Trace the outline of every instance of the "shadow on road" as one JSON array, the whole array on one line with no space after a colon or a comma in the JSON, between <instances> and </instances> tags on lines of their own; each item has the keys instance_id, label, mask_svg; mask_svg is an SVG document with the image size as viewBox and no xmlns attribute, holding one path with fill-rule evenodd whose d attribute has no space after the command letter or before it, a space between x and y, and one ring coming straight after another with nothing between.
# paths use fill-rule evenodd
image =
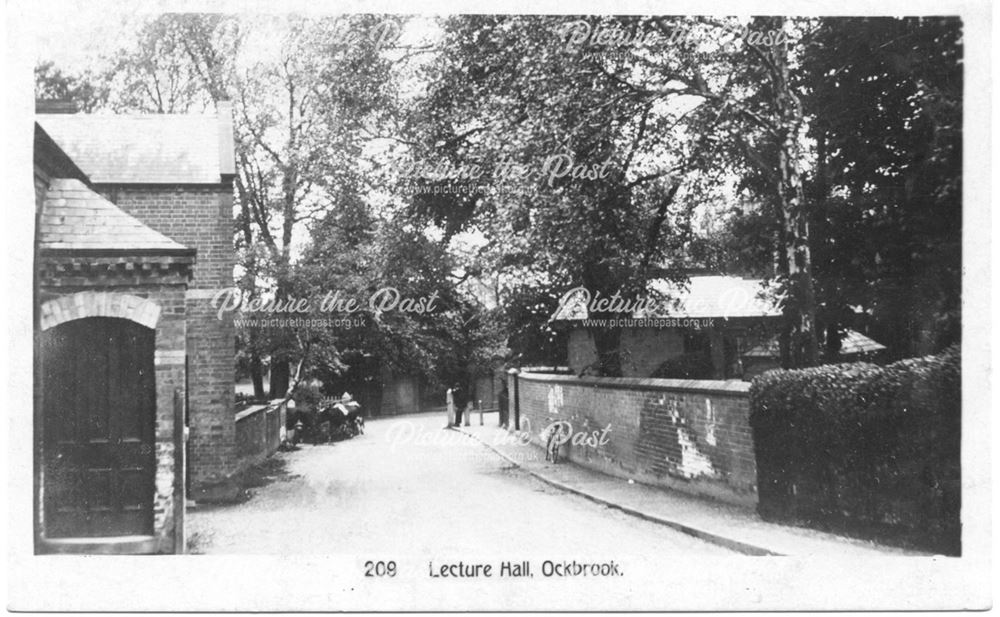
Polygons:
<instances>
[{"instance_id":1,"label":"shadow on road","mask_svg":"<svg viewBox=\"0 0 1000 617\"><path fill-rule=\"evenodd\" d=\"M230 480L236 485L237 489L231 498L197 502L197 510L216 510L245 503L252 499L257 489L265 487L276 482L286 482L302 477L298 474L293 474L288 471L285 451L279 451L269 458L234 475ZM288 451L298 450L297 446Z\"/></svg>"}]
</instances>

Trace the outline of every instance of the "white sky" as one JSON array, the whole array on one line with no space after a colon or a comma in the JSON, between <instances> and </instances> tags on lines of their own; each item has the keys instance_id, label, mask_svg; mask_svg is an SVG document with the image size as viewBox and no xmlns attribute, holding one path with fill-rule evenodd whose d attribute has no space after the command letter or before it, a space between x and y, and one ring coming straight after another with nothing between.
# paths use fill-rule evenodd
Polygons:
<instances>
[{"instance_id":1,"label":"white sky","mask_svg":"<svg viewBox=\"0 0 1000 617\"><path fill-rule=\"evenodd\" d=\"M59 66L75 73L92 67L102 53L108 53L122 41L121 32L134 32L147 17L156 14L138 5L129 5L103 0L94 0L89 2L39 3L25 18L35 35L36 45L35 56L37 60L52 60ZM71 8L67 14L67 3ZM67 18L68 13L72 15L71 19Z\"/></svg>"},{"instance_id":2,"label":"white sky","mask_svg":"<svg viewBox=\"0 0 1000 617\"><path fill-rule=\"evenodd\" d=\"M71 0L67 2L40 3L19 16L34 34L36 48L34 55L37 61L52 60L61 68L75 73L94 67L101 55L111 53L128 40L122 33L135 33L143 22L162 13L156 4L127 4L114 0L95 0L87 1ZM431 16L409 20L399 39L400 44L419 44L435 36L436 27ZM265 55L276 50L265 37L258 36L247 42L257 54ZM303 7L294 7L297 11L308 13ZM271 11L263 11L259 14L274 13Z\"/></svg>"}]
</instances>

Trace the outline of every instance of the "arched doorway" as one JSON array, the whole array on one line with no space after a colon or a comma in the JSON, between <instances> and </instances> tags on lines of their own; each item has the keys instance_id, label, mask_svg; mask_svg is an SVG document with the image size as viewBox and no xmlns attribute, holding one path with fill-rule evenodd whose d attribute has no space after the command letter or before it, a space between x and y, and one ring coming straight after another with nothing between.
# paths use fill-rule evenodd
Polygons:
<instances>
[{"instance_id":1,"label":"arched doorway","mask_svg":"<svg viewBox=\"0 0 1000 617\"><path fill-rule=\"evenodd\" d=\"M62 323L42 332L43 392L43 508L44 536L50 538L152 535L154 521L156 392L154 370L154 330L128 319L105 317L87 317Z\"/></svg>"}]
</instances>

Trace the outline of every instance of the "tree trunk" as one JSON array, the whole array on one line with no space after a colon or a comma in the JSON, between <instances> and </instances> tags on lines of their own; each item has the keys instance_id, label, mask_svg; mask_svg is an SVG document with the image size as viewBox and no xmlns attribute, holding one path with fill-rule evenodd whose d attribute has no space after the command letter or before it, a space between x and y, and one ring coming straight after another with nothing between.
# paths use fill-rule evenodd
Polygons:
<instances>
[{"instance_id":1,"label":"tree trunk","mask_svg":"<svg viewBox=\"0 0 1000 617\"><path fill-rule=\"evenodd\" d=\"M290 366L287 360L277 359L272 361L271 366L269 388L270 392L269 397L273 399L278 398L283 398L287 393L290 381Z\"/></svg>"},{"instance_id":2,"label":"tree trunk","mask_svg":"<svg viewBox=\"0 0 1000 617\"><path fill-rule=\"evenodd\" d=\"M620 330L616 327L609 327L593 326L591 330L597 355L598 370L602 376L617 377L622 375L621 341ZM608 313L594 317L598 319L604 318L611 319L619 316Z\"/></svg>"},{"instance_id":3,"label":"tree trunk","mask_svg":"<svg viewBox=\"0 0 1000 617\"><path fill-rule=\"evenodd\" d=\"M773 68L775 105L778 119L779 158L777 191L782 215L783 239L789 286L785 307L785 315L789 329L790 361L793 367L813 366L818 362L818 344L815 329L815 296L811 271L808 215L800 167L802 156L799 141L799 131L804 120L801 104L790 83L786 48L780 45L771 46ZM780 28L785 20L779 19L776 27Z\"/></svg>"},{"instance_id":4,"label":"tree trunk","mask_svg":"<svg viewBox=\"0 0 1000 617\"><path fill-rule=\"evenodd\" d=\"M842 326L848 327L852 325L850 315L846 313L847 307L840 303L839 299L831 301L819 317L824 326L825 338L825 355L832 358L836 358L841 347L841 338ZM828 146L826 133L821 132L817 138L817 150L814 189L814 203L819 204L825 209L830 190L830 182L828 162Z\"/></svg>"},{"instance_id":5,"label":"tree trunk","mask_svg":"<svg viewBox=\"0 0 1000 617\"><path fill-rule=\"evenodd\" d=\"M297 174L293 165L289 164L285 167L282 186L283 198L282 245L276 275L278 282L274 298L281 303L289 298L288 280L291 272L291 245L296 209ZM272 398L283 397L287 394L290 383L290 360L281 350L273 354L270 385ZM289 136L288 151L294 152L297 136L292 122L294 117L294 88L289 89ZM290 313L287 317L295 317Z\"/></svg>"},{"instance_id":6,"label":"tree trunk","mask_svg":"<svg viewBox=\"0 0 1000 617\"><path fill-rule=\"evenodd\" d=\"M253 386L254 396L255 399L261 399L265 396L265 392L263 382L263 377L262 362L259 356L256 352L253 352L250 361L250 375Z\"/></svg>"},{"instance_id":7,"label":"tree trunk","mask_svg":"<svg viewBox=\"0 0 1000 617\"><path fill-rule=\"evenodd\" d=\"M237 174L235 181L241 209L240 226L244 246L248 249L244 275L241 282L248 299L255 298L256 292L257 260L252 249L254 242L254 238L250 208L250 196L243 182L241 174ZM249 368L255 399L264 399L265 393L263 381L263 368L258 346L259 326L249 326L247 332L248 339L246 343L250 353L250 364ZM241 163L245 164L245 160L241 158Z\"/></svg>"},{"instance_id":8,"label":"tree trunk","mask_svg":"<svg viewBox=\"0 0 1000 617\"><path fill-rule=\"evenodd\" d=\"M621 330L617 326L599 325L592 325L589 330L594 342L596 354L596 367L601 376L617 377L622 375L621 339ZM583 277L584 285L595 297L599 294L605 297L615 294L614 278L606 265L592 263L585 266ZM610 320L631 316L607 311L590 313L588 309L588 315L591 319L600 320Z\"/></svg>"}]
</instances>

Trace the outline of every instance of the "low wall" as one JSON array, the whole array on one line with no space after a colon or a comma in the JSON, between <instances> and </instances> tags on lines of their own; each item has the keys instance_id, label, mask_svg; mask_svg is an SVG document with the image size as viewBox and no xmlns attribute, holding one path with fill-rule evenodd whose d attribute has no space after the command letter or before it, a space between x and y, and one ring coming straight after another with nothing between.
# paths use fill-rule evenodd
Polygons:
<instances>
[{"instance_id":1,"label":"low wall","mask_svg":"<svg viewBox=\"0 0 1000 617\"><path fill-rule=\"evenodd\" d=\"M748 383L737 381L712 381L623 378L577 377L570 375L520 373L510 375L512 418L515 404L519 412L520 430L529 432L534 443L544 445L543 432L555 421L569 421L574 437L562 446L561 454L576 463L608 474L705 496L748 507L756 507L757 497L755 454L749 422Z\"/></svg>"},{"instance_id":2,"label":"low wall","mask_svg":"<svg viewBox=\"0 0 1000 617\"><path fill-rule=\"evenodd\" d=\"M286 414L286 404L281 400L274 400L270 404L251 406L235 415L236 435L237 470L240 471L267 458L277 451L284 437Z\"/></svg>"}]
</instances>

